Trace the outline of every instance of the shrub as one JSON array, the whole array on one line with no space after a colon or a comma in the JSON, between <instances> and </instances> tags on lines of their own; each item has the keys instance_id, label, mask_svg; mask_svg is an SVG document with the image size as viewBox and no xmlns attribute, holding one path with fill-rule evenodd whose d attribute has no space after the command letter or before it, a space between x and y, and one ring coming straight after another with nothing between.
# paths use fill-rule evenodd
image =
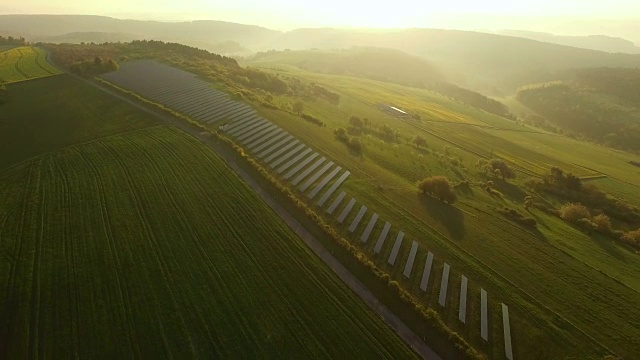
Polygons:
<instances>
[{"instance_id":1,"label":"shrub","mask_svg":"<svg viewBox=\"0 0 640 360\"><path fill-rule=\"evenodd\" d=\"M628 244L629 245L637 249L640 249L640 227L636 230L626 232L621 236L621 240Z\"/></svg>"},{"instance_id":2,"label":"shrub","mask_svg":"<svg viewBox=\"0 0 640 360\"><path fill-rule=\"evenodd\" d=\"M343 142L348 142L349 138L347 131L345 128L336 128L334 131L334 135L335 135L337 139Z\"/></svg>"},{"instance_id":3,"label":"shrub","mask_svg":"<svg viewBox=\"0 0 640 360\"><path fill-rule=\"evenodd\" d=\"M300 116L304 119L316 125L321 126L325 126L325 123L319 119L310 114L306 113L304 113Z\"/></svg>"},{"instance_id":4,"label":"shrub","mask_svg":"<svg viewBox=\"0 0 640 360\"><path fill-rule=\"evenodd\" d=\"M299 115L302 115L304 110L304 104L300 101L296 101L292 106L292 110Z\"/></svg>"},{"instance_id":5,"label":"shrub","mask_svg":"<svg viewBox=\"0 0 640 360\"><path fill-rule=\"evenodd\" d=\"M495 174L496 177L500 177L504 180L508 179L512 179L516 177L514 170L504 161L500 159L491 159L486 166L487 167L486 171Z\"/></svg>"},{"instance_id":6,"label":"shrub","mask_svg":"<svg viewBox=\"0 0 640 360\"><path fill-rule=\"evenodd\" d=\"M350 137L348 141L347 142L347 147L353 151L358 153L362 152L362 144L360 140L356 137Z\"/></svg>"},{"instance_id":7,"label":"shrub","mask_svg":"<svg viewBox=\"0 0 640 360\"><path fill-rule=\"evenodd\" d=\"M578 225L589 233L590 233L595 230L597 230L597 224L596 224L587 218L581 218L577 219L576 224Z\"/></svg>"},{"instance_id":8,"label":"shrub","mask_svg":"<svg viewBox=\"0 0 640 360\"><path fill-rule=\"evenodd\" d=\"M600 232L606 234L610 233L611 231L611 223L610 219L607 215L603 214L598 214L600 215L597 215L592 218L592 222L596 225L596 229Z\"/></svg>"},{"instance_id":9,"label":"shrub","mask_svg":"<svg viewBox=\"0 0 640 360\"><path fill-rule=\"evenodd\" d=\"M421 148L426 148L427 146L427 142L425 138L419 135L417 135L413 138L412 142L416 147Z\"/></svg>"},{"instance_id":10,"label":"shrub","mask_svg":"<svg viewBox=\"0 0 640 360\"><path fill-rule=\"evenodd\" d=\"M457 197L447 178L443 176L431 176L433 177L428 177L418 182L417 185L419 189L423 194L427 194L442 201L446 202L450 204L455 202L457 199Z\"/></svg>"},{"instance_id":11,"label":"shrub","mask_svg":"<svg viewBox=\"0 0 640 360\"><path fill-rule=\"evenodd\" d=\"M588 219L591 217L589 209L585 206L579 203L566 203L560 207L559 213L561 218L570 222L576 223L580 219L584 218Z\"/></svg>"},{"instance_id":12,"label":"shrub","mask_svg":"<svg viewBox=\"0 0 640 360\"><path fill-rule=\"evenodd\" d=\"M364 124L364 121L358 117L354 115L352 115L349 120L350 127L351 126L359 129L363 128Z\"/></svg>"}]
</instances>

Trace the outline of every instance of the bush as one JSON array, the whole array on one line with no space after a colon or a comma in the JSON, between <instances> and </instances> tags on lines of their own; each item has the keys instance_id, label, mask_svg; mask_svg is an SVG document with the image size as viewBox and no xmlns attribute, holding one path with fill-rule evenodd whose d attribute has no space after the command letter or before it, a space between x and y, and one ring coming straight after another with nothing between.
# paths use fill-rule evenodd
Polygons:
<instances>
[{"instance_id":1,"label":"bush","mask_svg":"<svg viewBox=\"0 0 640 360\"><path fill-rule=\"evenodd\" d=\"M427 142L425 138L419 135L417 135L413 138L412 142L416 147L421 148L426 148L427 146Z\"/></svg>"},{"instance_id":2,"label":"bush","mask_svg":"<svg viewBox=\"0 0 640 360\"><path fill-rule=\"evenodd\" d=\"M423 194L427 194L442 201L446 202L450 204L455 202L458 199L449 181L446 177L442 176L431 176L433 177L428 177L417 183L417 187Z\"/></svg>"},{"instance_id":3,"label":"bush","mask_svg":"<svg viewBox=\"0 0 640 360\"><path fill-rule=\"evenodd\" d=\"M304 113L300 116L304 119L316 125L324 127L325 125L325 123L319 119L310 114L306 113Z\"/></svg>"},{"instance_id":4,"label":"bush","mask_svg":"<svg viewBox=\"0 0 640 360\"><path fill-rule=\"evenodd\" d=\"M626 232L621 236L621 240L628 244L629 245L637 249L640 249L640 227L636 230Z\"/></svg>"},{"instance_id":5,"label":"bush","mask_svg":"<svg viewBox=\"0 0 640 360\"><path fill-rule=\"evenodd\" d=\"M362 144L360 140L356 137L350 137L348 141L347 142L347 147L353 151L359 153L363 152L362 151Z\"/></svg>"},{"instance_id":6,"label":"bush","mask_svg":"<svg viewBox=\"0 0 640 360\"><path fill-rule=\"evenodd\" d=\"M364 125L364 121L358 117L354 115L352 115L349 120L349 125L355 128L362 129Z\"/></svg>"},{"instance_id":7,"label":"bush","mask_svg":"<svg viewBox=\"0 0 640 360\"><path fill-rule=\"evenodd\" d=\"M607 234L611 233L611 223L610 219L607 215L603 214L600 214L593 217L592 221L595 225L597 230L603 234Z\"/></svg>"},{"instance_id":8,"label":"bush","mask_svg":"<svg viewBox=\"0 0 640 360\"><path fill-rule=\"evenodd\" d=\"M596 224L589 219L587 218L579 218L581 219L577 219L576 224L580 226L582 228L589 233L590 233L595 230L597 230L597 224Z\"/></svg>"},{"instance_id":9,"label":"bush","mask_svg":"<svg viewBox=\"0 0 640 360\"><path fill-rule=\"evenodd\" d=\"M337 139L343 142L348 142L349 138L347 131L345 128L336 128L334 131L334 135L335 135Z\"/></svg>"},{"instance_id":10,"label":"bush","mask_svg":"<svg viewBox=\"0 0 640 360\"><path fill-rule=\"evenodd\" d=\"M575 223L580 219L588 219L591 217L589 209L585 206L579 203L566 203L560 207L559 213L561 218L570 222Z\"/></svg>"},{"instance_id":11,"label":"bush","mask_svg":"<svg viewBox=\"0 0 640 360\"><path fill-rule=\"evenodd\" d=\"M486 172L494 174L496 177L500 177L504 180L508 179L512 179L516 177L514 170L509 166L508 166L506 162L500 159L491 159L486 166L485 169Z\"/></svg>"}]
</instances>

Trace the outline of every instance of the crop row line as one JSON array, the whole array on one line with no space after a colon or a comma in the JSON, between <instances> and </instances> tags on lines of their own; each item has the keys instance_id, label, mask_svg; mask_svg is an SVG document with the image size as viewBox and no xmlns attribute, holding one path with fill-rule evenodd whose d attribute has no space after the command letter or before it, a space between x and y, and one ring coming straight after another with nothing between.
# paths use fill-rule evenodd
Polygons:
<instances>
[{"instance_id":1,"label":"crop row line","mask_svg":"<svg viewBox=\"0 0 640 360\"><path fill-rule=\"evenodd\" d=\"M14 62L14 66L16 71L26 79L30 78L30 76L21 69L20 70L19 63L23 61L24 55L21 50L22 49L17 49L17 50L20 55L17 61Z\"/></svg>"},{"instance_id":2,"label":"crop row line","mask_svg":"<svg viewBox=\"0 0 640 360\"><path fill-rule=\"evenodd\" d=\"M179 288L175 280L171 275L165 257L161 256L160 243L155 234L151 225L151 220L145 209L148 209L147 202L139 186L133 179L135 178L131 172L126 166L113 148L101 142L99 144L105 148L111 154L125 174L129 187L132 191L132 196L136 210L143 226L144 231L150 243L157 262L160 268L163 280L168 285L167 290L169 291L172 304L175 309L179 309L178 302L176 299L176 295L172 289ZM182 312L177 312L180 319L182 331L188 328ZM195 348L191 338L187 335L186 337L188 341L190 350Z\"/></svg>"},{"instance_id":3,"label":"crop row line","mask_svg":"<svg viewBox=\"0 0 640 360\"><path fill-rule=\"evenodd\" d=\"M48 69L43 66L41 62L42 58L42 52L32 48L30 49L36 53L35 60L35 64L42 70L50 75L54 75L55 74Z\"/></svg>"}]
</instances>

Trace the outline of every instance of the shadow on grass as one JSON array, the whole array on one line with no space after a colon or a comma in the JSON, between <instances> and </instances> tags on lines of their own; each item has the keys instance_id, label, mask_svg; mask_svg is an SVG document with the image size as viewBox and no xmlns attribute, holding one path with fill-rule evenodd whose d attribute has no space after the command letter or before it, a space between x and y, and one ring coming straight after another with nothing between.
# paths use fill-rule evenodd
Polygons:
<instances>
[{"instance_id":1,"label":"shadow on grass","mask_svg":"<svg viewBox=\"0 0 640 360\"><path fill-rule=\"evenodd\" d=\"M503 180L494 180L494 187L510 200L519 203L523 202L528 193L516 185Z\"/></svg>"},{"instance_id":2,"label":"shadow on grass","mask_svg":"<svg viewBox=\"0 0 640 360\"><path fill-rule=\"evenodd\" d=\"M417 194L419 200L424 206L429 215L443 225L444 225L452 239L457 240L463 240L465 235L464 214L462 211L453 206L429 196L421 194Z\"/></svg>"},{"instance_id":3,"label":"shadow on grass","mask_svg":"<svg viewBox=\"0 0 640 360\"><path fill-rule=\"evenodd\" d=\"M591 232L593 233L587 234L592 242L594 242L598 245L609 254L619 260L623 260L624 258L622 251L625 251L617 244L616 244L614 240L604 235L595 232ZM579 228L575 228L579 230Z\"/></svg>"}]
</instances>

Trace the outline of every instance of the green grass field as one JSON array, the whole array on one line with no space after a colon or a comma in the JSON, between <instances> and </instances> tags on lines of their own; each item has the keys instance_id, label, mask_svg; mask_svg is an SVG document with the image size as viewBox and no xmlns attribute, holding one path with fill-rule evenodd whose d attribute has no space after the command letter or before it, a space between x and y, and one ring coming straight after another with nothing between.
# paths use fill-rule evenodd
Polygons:
<instances>
[{"instance_id":1,"label":"green grass field","mask_svg":"<svg viewBox=\"0 0 640 360\"><path fill-rule=\"evenodd\" d=\"M0 52L0 83L11 83L60 74L60 71L47 62L44 50L35 47L23 46Z\"/></svg>"},{"instance_id":2,"label":"green grass field","mask_svg":"<svg viewBox=\"0 0 640 360\"><path fill-rule=\"evenodd\" d=\"M418 241L421 245L415 264L424 264L427 249L435 252L439 268L434 275L438 281L443 262L452 264L454 282L449 287L452 306L442 309L436 304L439 281L429 294L423 295L418 289L420 276L407 280L402 276L402 266L389 267L386 263L392 243L386 243L380 255L374 256L371 243L363 247L377 263L430 305L439 310L451 326L491 357L501 354L500 340L486 346L479 338L477 319L472 318L470 326L464 327L457 320L457 295L461 273L470 278L470 285L487 289L495 316L493 338L500 339L497 309L501 301L510 306L515 357L522 358L600 357L603 353L596 340L620 356L634 358L640 354L640 348L633 339L640 331L640 324L627 319L640 317L636 304L640 302L640 266L634 252L608 239L594 235L590 236L557 218L533 209L529 215L538 221L537 230L533 231L506 220L494 209L509 206L525 213L523 182L529 178L543 174L553 165L580 176L607 175L606 180L594 180L606 191L639 206L640 172L627 163L634 155L555 135L497 117L451 101L429 91L349 77L307 73L289 66L282 74L306 78L341 94L339 106L317 99L303 99L305 110L328 124L326 128L318 127L288 113L261 108L261 113L352 172L351 180L344 185L349 195L354 197L407 234L406 238ZM509 161L518 171L516 180L509 183L495 182L502 197L492 197L476 186L468 194L460 194L459 202L452 206L424 199L417 194L414 181L430 175L445 175L455 182L468 179L474 182L487 180L473 167L478 158L492 154ZM365 147L362 156L353 155L342 143L335 140L332 128L347 127L350 115L370 118L373 129L387 122L400 133L400 140L394 144L381 140L373 133L360 135ZM422 121L402 122L375 109L378 102L397 104L421 115ZM427 138L428 150L419 150L408 143L415 133ZM460 157L463 166L452 166L446 157ZM344 234L355 210L342 226L333 222ZM398 259L406 258L410 247L405 244ZM280 66L276 64L261 64L272 71Z\"/></svg>"},{"instance_id":3,"label":"green grass field","mask_svg":"<svg viewBox=\"0 0 640 360\"><path fill-rule=\"evenodd\" d=\"M3 105L0 114L0 133L2 137L0 144L0 170L40 154L96 138L137 129L155 123L139 110L111 97L104 96L101 91L87 85L66 74L58 76L7 85L10 100Z\"/></svg>"},{"instance_id":4,"label":"green grass field","mask_svg":"<svg viewBox=\"0 0 640 360\"><path fill-rule=\"evenodd\" d=\"M84 126L78 123L65 124L64 112L89 122L78 137L69 131L53 136L35 137L30 141L40 152L15 152L16 160L0 173L0 277L3 289L0 340L0 358L48 357L155 357L370 358L412 358L416 355L297 238L245 183L241 182L211 149L172 127L154 125L154 120L73 78L62 76L16 85L58 89L59 102L33 101L41 122L59 122L65 130ZM115 109L100 120L84 115L99 107ZM104 122L111 131L87 131ZM15 135L4 130L0 135L3 143ZM28 103L15 92L11 101Z\"/></svg>"}]
</instances>

